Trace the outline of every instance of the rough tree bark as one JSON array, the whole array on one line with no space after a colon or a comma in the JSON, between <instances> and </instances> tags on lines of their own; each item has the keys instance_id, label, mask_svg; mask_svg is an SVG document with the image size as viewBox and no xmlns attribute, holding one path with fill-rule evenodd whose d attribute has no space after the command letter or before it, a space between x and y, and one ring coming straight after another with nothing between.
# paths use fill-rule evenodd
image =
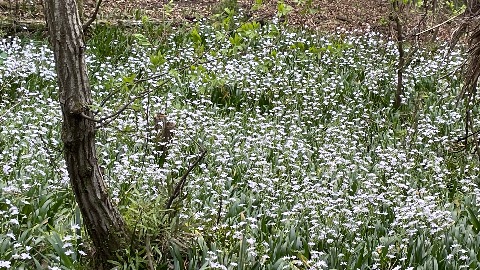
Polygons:
<instances>
[{"instance_id":1,"label":"rough tree bark","mask_svg":"<svg viewBox=\"0 0 480 270\"><path fill-rule=\"evenodd\" d=\"M75 0L45 0L45 15L51 44L53 48L59 89L59 98L63 117L62 134L62 140L64 144L64 154L72 187L83 218L84 223L95 248L95 255L101 265L106 265L106 261L115 258L116 252L124 248L128 235L124 221L119 212L110 201L96 157L95 138L95 123L85 118L82 114L92 117L92 113L88 108L92 101L85 60L85 49L81 22Z\"/></svg>"}]
</instances>

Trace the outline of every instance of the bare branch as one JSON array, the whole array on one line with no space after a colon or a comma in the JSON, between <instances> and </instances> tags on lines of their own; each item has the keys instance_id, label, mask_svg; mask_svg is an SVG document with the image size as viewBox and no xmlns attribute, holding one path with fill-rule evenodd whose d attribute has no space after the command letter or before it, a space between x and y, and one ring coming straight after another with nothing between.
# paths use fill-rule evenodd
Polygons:
<instances>
[{"instance_id":1,"label":"bare branch","mask_svg":"<svg viewBox=\"0 0 480 270\"><path fill-rule=\"evenodd\" d=\"M473 132L462 137L456 138L458 139L454 142L459 143L463 141L466 141L469 137L474 136L480 133L480 130L476 130L478 131Z\"/></svg>"},{"instance_id":2,"label":"bare branch","mask_svg":"<svg viewBox=\"0 0 480 270\"><path fill-rule=\"evenodd\" d=\"M82 28L84 32L86 31L95 20L99 11L100 6L102 2L102 0L97 0L96 6L94 12L88 21L84 24L83 24Z\"/></svg>"},{"instance_id":3,"label":"bare branch","mask_svg":"<svg viewBox=\"0 0 480 270\"><path fill-rule=\"evenodd\" d=\"M180 180L177 184L172 195L170 197L165 207L166 209L170 209L173 202L180 194L183 187L189 174L198 164L205 156L207 152L206 150L203 150L199 157L197 158L193 164L191 164Z\"/></svg>"},{"instance_id":4,"label":"bare branch","mask_svg":"<svg viewBox=\"0 0 480 270\"><path fill-rule=\"evenodd\" d=\"M136 100L149 94L154 90L150 89L145 91L144 91L139 94L131 99L125 104L117 111L110 115L97 119L90 117L82 113L81 115L83 118L102 124L98 128L102 127L107 125L117 118L124 111ZM142 82L146 82L150 80L157 79L166 75L169 72L164 72L164 73L141 79L134 80L134 87ZM191 67L191 65L187 65L183 67L176 70L178 71L182 71ZM199 63L204 64L214 61L213 57L212 59ZM164 81L156 86L161 86L165 85L168 81ZM101 104L104 104L103 100Z\"/></svg>"},{"instance_id":5,"label":"bare branch","mask_svg":"<svg viewBox=\"0 0 480 270\"><path fill-rule=\"evenodd\" d=\"M89 116L82 112L80 115L82 117L91 121L99 123L102 123L102 121Z\"/></svg>"},{"instance_id":6,"label":"bare branch","mask_svg":"<svg viewBox=\"0 0 480 270\"><path fill-rule=\"evenodd\" d=\"M103 107L110 98L114 96L113 95L119 92L118 90L114 91L110 91L106 97L102 100L99 106L99 107ZM95 114L99 112L98 111L96 112L95 113Z\"/></svg>"}]
</instances>

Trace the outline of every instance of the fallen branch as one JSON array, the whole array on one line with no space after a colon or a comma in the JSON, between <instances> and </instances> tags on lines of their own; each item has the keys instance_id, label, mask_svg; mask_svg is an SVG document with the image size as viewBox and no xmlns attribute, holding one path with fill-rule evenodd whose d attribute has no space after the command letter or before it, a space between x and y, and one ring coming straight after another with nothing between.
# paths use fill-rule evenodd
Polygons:
<instances>
[{"instance_id":1,"label":"fallen branch","mask_svg":"<svg viewBox=\"0 0 480 270\"><path fill-rule=\"evenodd\" d=\"M44 21L36 20L1 20L0 18L0 29L9 30L15 32L33 32L46 30L46 26Z\"/></svg>"},{"instance_id":2,"label":"fallen branch","mask_svg":"<svg viewBox=\"0 0 480 270\"><path fill-rule=\"evenodd\" d=\"M419 36L425 33L429 32L438 28L445 24L446 24L452 21L461 15L463 14L458 14L454 16L430 28L415 34L413 35L415 36Z\"/></svg>"},{"instance_id":3,"label":"fallen branch","mask_svg":"<svg viewBox=\"0 0 480 270\"><path fill-rule=\"evenodd\" d=\"M46 23L42 20L0 20L0 29L12 29L18 32L31 32L42 31L46 30ZM104 19L96 21L96 25L103 25L115 27L132 28L138 28L142 26L142 22L137 20L119 19ZM162 21L154 19L150 19L149 23L155 26L161 26L167 23L173 25L180 25L183 23L176 21L170 20L166 21Z\"/></svg>"}]
</instances>

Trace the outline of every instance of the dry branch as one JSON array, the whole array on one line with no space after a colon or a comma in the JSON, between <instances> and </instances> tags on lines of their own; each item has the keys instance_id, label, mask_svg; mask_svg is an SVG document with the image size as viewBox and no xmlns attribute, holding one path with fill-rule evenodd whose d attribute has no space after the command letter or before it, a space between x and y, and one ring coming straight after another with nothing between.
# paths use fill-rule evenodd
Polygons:
<instances>
[{"instance_id":1,"label":"dry branch","mask_svg":"<svg viewBox=\"0 0 480 270\"><path fill-rule=\"evenodd\" d=\"M203 150L198 158L197 158L193 164L191 164L180 180L177 184L165 207L165 209L170 209L173 202L180 194L183 187L189 174L198 164L205 156L207 152L206 150Z\"/></svg>"},{"instance_id":2,"label":"dry branch","mask_svg":"<svg viewBox=\"0 0 480 270\"><path fill-rule=\"evenodd\" d=\"M84 24L83 24L82 28L84 32L86 31L95 20L97 17L98 12L100 8L102 1L103 0L97 0L96 6L94 11L92 15L88 21Z\"/></svg>"}]
</instances>

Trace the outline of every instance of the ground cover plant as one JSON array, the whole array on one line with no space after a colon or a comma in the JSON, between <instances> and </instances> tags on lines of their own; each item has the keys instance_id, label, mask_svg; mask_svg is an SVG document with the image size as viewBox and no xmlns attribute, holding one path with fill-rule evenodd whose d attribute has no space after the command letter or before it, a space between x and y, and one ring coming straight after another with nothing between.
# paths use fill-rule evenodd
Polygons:
<instances>
[{"instance_id":1,"label":"ground cover plant","mask_svg":"<svg viewBox=\"0 0 480 270\"><path fill-rule=\"evenodd\" d=\"M149 240L143 251L132 252L126 262L117 262L119 269L473 269L479 268L479 247L478 160L468 154L456 152L455 138L463 135L462 112L456 105L460 81L455 72L464 59L461 54L438 45L418 52L405 74L404 104L397 110L393 109L397 56L394 44L376 33L342 32L330 35L317 35L275 23L263 25L250 21L241 21L232 10L218 23L198 22L194 28L176 30L160 42L145 30L134 34L107 27L97 27L88 42L88 62L98 119L133 101L112 123L98 129L98 154L111 195L136 236ZM88 255L92 251L83 231L81 218L70 190L60 142L60 113L51 51L44 43L8 39L0 43L0 188L0 269L88 269ZM159 144L153 118L159 113L167 115L169 121L175 122L175 131L167 149ZM201 164L191 173L171 211L164 208L180 178L203 149L209 151ZM146 93L139 99L131 99L140 93Z\"/></svg>"}]
</instances>

